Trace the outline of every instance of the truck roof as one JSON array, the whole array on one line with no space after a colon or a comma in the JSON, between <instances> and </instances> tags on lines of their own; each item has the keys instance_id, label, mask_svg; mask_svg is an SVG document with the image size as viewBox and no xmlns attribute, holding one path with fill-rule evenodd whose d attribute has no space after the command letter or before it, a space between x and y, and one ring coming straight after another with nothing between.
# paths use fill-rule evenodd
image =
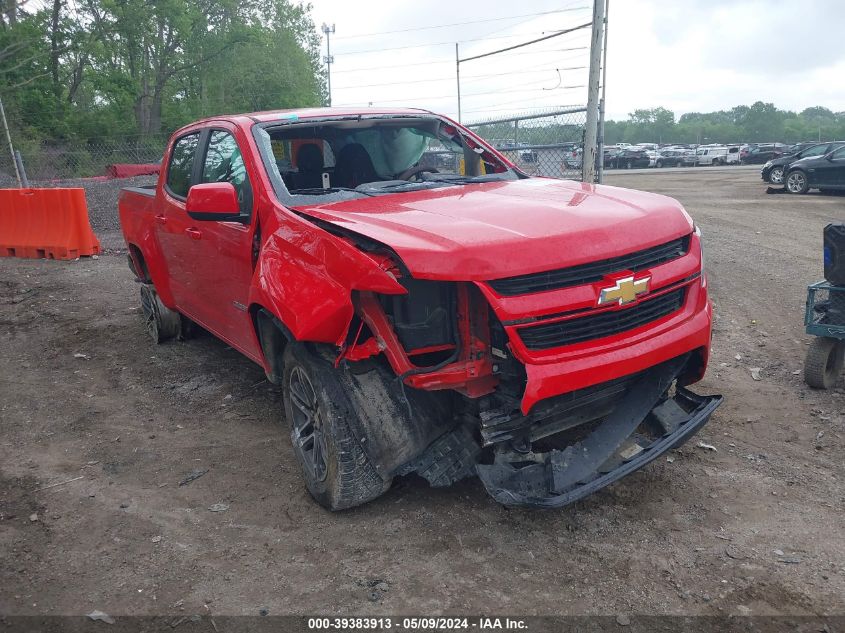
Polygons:
<instances>
[{"instance_id":1,"label":"truck roof","mask_svg":"<svg viewBox=\"0 0 845 633\"><path fill-rule=\"evenodd\" d=\"M206 117L182 127L188 127L207 122L218 121L229 121L241 125L247 125L251 122L264 123L280 122L301 119L345 117L361 115L405 115L432 115L430 111L422 109L411 108L356 107L352 108L312 107L314 108L287 109L235 114L224 114Z\"/></svg>"}]
</instances>

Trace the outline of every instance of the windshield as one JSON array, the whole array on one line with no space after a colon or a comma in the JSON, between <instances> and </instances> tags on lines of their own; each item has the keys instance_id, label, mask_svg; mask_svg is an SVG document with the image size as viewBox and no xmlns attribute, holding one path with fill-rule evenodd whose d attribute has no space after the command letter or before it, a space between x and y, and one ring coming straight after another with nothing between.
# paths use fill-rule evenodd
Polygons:
<instances>
[{"instance_id":1,"label":"windshield","mask_svg":"<svg viewBox=\"0 0 845 633\"><path fill-rule=\"evenodd\" d=\"M381 115L305 123L284 121L255 127L254 134L266 169L280 200L291 206L319 203L415 190L519 178L500 158L447 121L434 117L385 116Z\"/></svg>"}]
</instances>

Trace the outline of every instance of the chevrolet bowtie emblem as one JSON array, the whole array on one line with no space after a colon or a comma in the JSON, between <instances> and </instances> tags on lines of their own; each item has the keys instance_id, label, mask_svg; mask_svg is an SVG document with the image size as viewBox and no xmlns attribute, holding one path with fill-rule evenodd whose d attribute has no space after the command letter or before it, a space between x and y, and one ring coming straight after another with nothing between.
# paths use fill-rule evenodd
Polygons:
<instances>
[{"instance_id":1,"label":"chevrolet bowtie emblem","mask_svg":"<svg viewBox=\"0 0 845 633\"><path fill-rule=\"evenodd\" d=\"M648 292L649 288L650 277L646 277L636 280L632 277L617 280L614 286L602 289L598 301L598 305L602 306L614 303L621 305L629 303L635 300L638 295Z\"/></svg>"}]
</instances>

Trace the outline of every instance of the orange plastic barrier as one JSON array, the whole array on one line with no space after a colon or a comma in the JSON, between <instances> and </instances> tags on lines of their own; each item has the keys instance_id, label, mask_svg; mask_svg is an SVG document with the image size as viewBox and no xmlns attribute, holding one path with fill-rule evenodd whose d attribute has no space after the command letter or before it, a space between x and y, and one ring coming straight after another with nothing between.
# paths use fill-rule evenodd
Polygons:
<instances>
[{"instance_id":1,"label":"orange plastic barrier","mask_svg":"<svg viewBox=\"0 0 845 633\"><path fill-rule=\"evenodd\" d=\"M0 257L40 258L70 260L100 253L100 243L90 227L84 188L45 188L41 189L0 189Z\"/></svg>"}]
</instances>

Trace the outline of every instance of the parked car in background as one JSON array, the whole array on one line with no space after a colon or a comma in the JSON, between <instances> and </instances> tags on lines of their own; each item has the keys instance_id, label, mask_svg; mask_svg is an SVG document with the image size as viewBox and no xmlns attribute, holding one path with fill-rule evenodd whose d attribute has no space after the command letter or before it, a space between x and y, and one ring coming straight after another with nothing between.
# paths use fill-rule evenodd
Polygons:
<instances>
[{"instance_id":1,"label":"parked car in background","mask_svg":"<svg viewBox=\"0 0 845 633\"><path fill-rule=\"evenodd\" d=\"M567 144L560 149L563 153L562 165L565 170L581 169L582 163L583 149L580 145L572 144Z\"/></svg>"},{"instance_id":2,"label":"parked car in background","mask_svg":"<svg viewBox=\"0 0 845 633\"><path fill-rule=\"evenodd\" d=\"M619 168L628 168L626 169L648 167L650 162L649 156L646 150L640 149L630 148L621 151L616 155L613 166Z\"/></svg>"},{"instance_id":3,"label":"parked car in background","mask_svg":"<svg viewBox=\"0 0 845 633\"><path fill-rule=\"evenodd\" d=\"M818 189L824 192L838 190L845 190L845 144L822 156L802 158L790 164L785 173L784 180L787 192L795 194L803 194L812 189Z\"/></svg>"},{"instance_id":4,"label":"parked car in background","mask_svg":"<svg viewBox=\"0 0 845 633\"><path fill-rule=\"evenodd\" d=\"M792 147L804 146L796 152L773 159L766 162L761 170L761 176L764 181L776 185L780 185L784 184L783 176L791 164L803 158L819 157L828 154L836 149L845 145L845 141L841 142L829 142L809 144L801 143Z\"/></svg>"},{"instance_id":5,"label":"parked car in background","mask_svg":"<svg viewBox=\"0 0 845 633\"><path fill-rule=\"evenodd\" d=\"M707 147L700 147L696 150L695 157L695 164L703 166L715 166L727 164L728 162L729 149L725 146L709 146Z\"/></svg>"},{"instance_id":6,"label":"parked car in background","mask_svg":"<svg viewBox=\"0 0 845 633\"><path fill-rule=\"evenodd\" d=\"M820 140L818 141L804 142L800 142L789 146L784 155L784 156L793 155L801 152L804 150L817 145L820 144Z\"/></svg>"},{"instance_id":7,"label":"parked car in background","mask_svg":"<svg viewBox=\"0 0 845 633\"><path fill-rule=\"evenodd\" d=\"M733 164L737 165L741 164L740 153L740 146L736 145L728 145L728 151L726 160L726 164Z\"/></svg>"},{"instance_id":8,"label":"parked car in background","mask_svg":"<svg viewBox=\"0 0 845 633\"><path fill-rule=\"evenodd\" d=\"M614 146L609 146L604 148L603 153L603 164L605 168L617 168L617 158L624 150Z\"/></svg>"},{"instance_id":9,"label":"parked car in background","mask_svg":"<svg viewBox=\"0 0 845 633\"><path fill-rule=\"evenodd\" d=\"M658 152L654 162L654 167L658 168L667 167L677 167L684 164L684 150L670 149Z\"/></svg>"},{"instance_id":10,"label":"parked car in background","mask_svg":"<svg viewBox=\"0 0 845 633\"><path fill-rule=\"evenodd\" d=\"M742 164L763 164L768 161L781 156L787 152L787 146L780 143L775 143L771 144L758 144L749 146L748 152L744 156L740 155Z\"/></svg>"}]
</instances>

